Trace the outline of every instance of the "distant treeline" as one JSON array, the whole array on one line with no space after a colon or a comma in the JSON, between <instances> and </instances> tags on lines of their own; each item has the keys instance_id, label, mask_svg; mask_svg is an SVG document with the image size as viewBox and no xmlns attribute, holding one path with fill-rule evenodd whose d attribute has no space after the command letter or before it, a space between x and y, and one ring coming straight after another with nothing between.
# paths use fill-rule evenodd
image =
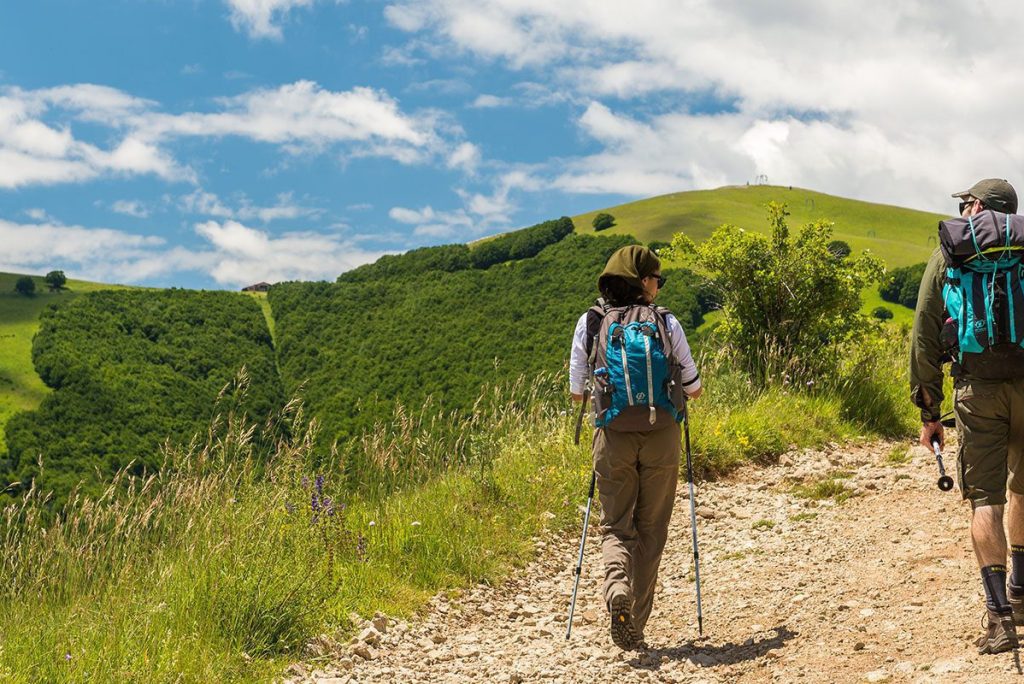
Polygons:
<instances>
[{"instance_id":1,"label":"distant treeline","mask_svg":"<svg viewBox=\"0 0 1024 684\"><path fill-rule=\"evenodd\" d=\"M217 394L244 365L251 381L242 409L260 419L297 392L322 425L320 452L391 417L399 404L419 412L430 397L437 411L472 413L483 388L558 370L566 362L575 321L597 296L596 279L612 252L634 240L626 236L596 237L572 235L572 220L563 218L478 243L425 248L386 258L342 275L337 283L286 283L274 286L269 293L277 334L277 366L267 326L257 302L235 293L143 290L95 293L44 315L33 349L34 364L46 384L55 390L36 411L16 415L7 426L10 461L0 471L7 481L55 489L58 501L82 478L93 492L113 472L132 463L133 473L159 467L161 443L185 441L204 428L215 411ZM667 270L668 283L658 301L674 311L690 335L713 303L689 271ZM351 464L349 487L359 489L357 464Z\"/></svg>"},{"instance_id":2,"label":"distant treeline","mask_svg":"<svg viewBox=\"0 0 1024 684\"><path fill-rule=\"evenodd\" d=\"M34 481L39 488L54 490L58 505L76 483L84 479L86 491L95 492L109 475L130 464L133 472L153 471L161 465L161 443L186 441L209 425L218 394L244 366L251 384L240 409L260 419L282 405L283 396L269 331L258 303L235 293L174 290L100 291L44 313L33 347L33 362L43 381L56 391L46 397L39 409L15 415L7 424L8 461L0 476L25 488Z\"/></svg>"},{"instance_id":3,"label":"distant treeline","mask_svg":"<svg viewBox=\"0 0 1024 684\"><path fill-rule=\"evenodd\" d=\"M471 247L465 244L453 244L416 249L399 255L386 255L374 262L349 271L338 277L338 283L351 283L395 277L407 277L429 272L451 272L469 269L485 269L496 264L536 256L547 246L556 243L573 232L574 226L568 216L556 220L548 221L529 228L518 230L479 242Z\"/></svg>"}]
</instances>

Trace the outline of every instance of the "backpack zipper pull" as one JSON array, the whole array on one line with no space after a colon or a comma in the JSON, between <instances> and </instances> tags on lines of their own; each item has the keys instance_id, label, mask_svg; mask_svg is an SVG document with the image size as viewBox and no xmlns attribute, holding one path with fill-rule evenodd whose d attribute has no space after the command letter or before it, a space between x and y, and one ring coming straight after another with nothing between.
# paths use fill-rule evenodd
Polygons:
<instances>
[{"instance_id":1,"label":"backpack zipper pull","mask_svg":"<svg viewBox=\"0 0 1024 684\"><path fill-rule=\"evenodd\" d=\"M649 423L653 426L656 422L656 410L654 406L650 406L649 411Z\"/></svg>"}]
</instances>

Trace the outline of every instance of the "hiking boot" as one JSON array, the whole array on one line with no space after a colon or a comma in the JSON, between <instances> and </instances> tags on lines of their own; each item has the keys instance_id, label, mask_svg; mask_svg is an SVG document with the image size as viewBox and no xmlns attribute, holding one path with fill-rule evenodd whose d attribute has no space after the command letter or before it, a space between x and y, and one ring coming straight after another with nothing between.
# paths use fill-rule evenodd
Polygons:
<instances>
[{"instance_id":1,"label":"hiking boot","mask_svg":"<svg viewBox=\"0 0 1024 684\"><path fill-rule=\"evenodd\" d=\"M627 651L636 649L641 641L634 625L631 613L631 600L625 595L617 595L610 601L610 630L613 643L621 649Z\"/></svg>"},{"instance_id":2,"label":"hiking boot","mask_svg":"<svg viewBox=\"0 0 1024 684\"><path fill-rule=\"evenodd\" d=\"M1015 625L1018 626L1024 626L1024 589L1021 589L1019 594L1011 583L1008 588L1008 599L1011 607Z\"/></svg>"},{"instance_id":3,"label":"hiking boot","mask_svg":"<svg viewBox=\"0 0 1024 684\"><path fill-rule=\"evenodd\" d=\"M987 632L974 642L978 647L979 654L994 654L1018 649L1018 642L1012 613L1001 614L988 611L982 622Z\"/></svg>"}]
</instances>

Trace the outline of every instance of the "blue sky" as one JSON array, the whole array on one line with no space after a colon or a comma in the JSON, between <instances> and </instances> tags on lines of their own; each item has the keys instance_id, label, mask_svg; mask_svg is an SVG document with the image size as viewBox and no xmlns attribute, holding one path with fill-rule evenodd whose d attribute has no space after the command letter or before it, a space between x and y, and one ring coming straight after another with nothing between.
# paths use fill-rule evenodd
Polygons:
<instances>
[{"instance_id":1,"label":"blue sky","mask_svg":"<svg viewBox=\"0 0 1024 684\"><path fill-rule=\"evenodd\" d=\"M0 5L0 271L37 272L60 268L73 277L150 285L231 289L257 280L326 279L387 252L478 237L640 197L752 181L758 177L856 198L943 211L950 193L990 175L1021 181L1019 95L1020 47L973 39L962 27L1024 19L1014 3L891 3L757 3L638 0L628 3L551 0L421 0L408 2L309 0L41 0Z\"/></svg>"}]
</instances>

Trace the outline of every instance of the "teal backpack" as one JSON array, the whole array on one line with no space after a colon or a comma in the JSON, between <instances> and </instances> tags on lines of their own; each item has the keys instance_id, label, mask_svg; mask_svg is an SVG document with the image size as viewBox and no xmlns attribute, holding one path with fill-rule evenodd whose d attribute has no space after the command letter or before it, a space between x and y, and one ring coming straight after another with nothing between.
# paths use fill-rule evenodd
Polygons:
<instances>
[{"instance_id":1,"label":"teal backpack","mask_svg":"<svg viewBox=\"0 0 1024 684\"><path fill-rule=\"evenodd\" d=\"M965 354L979 354L995 346L1024 347L1024 217L999 213L989 210L975 216L939 222L940 244L946 263L946 280L942 294L950 320L947 324L955 327L960 363Z\"/></svg>"}]
</instances>

